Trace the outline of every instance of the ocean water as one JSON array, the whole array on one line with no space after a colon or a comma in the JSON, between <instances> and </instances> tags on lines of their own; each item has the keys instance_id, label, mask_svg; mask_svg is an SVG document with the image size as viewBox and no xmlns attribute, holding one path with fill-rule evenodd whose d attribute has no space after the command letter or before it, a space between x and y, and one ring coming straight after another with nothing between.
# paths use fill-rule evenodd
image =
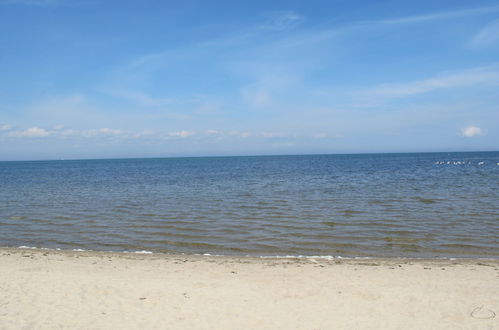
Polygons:
<instances>
[{"instance_id":1,"label":"ocean water","mask_svg":"<svg viewBox=\"0 0 499 330\"><path fill-rule=\"evenodd\" d=\"M147 251L164 253L269 256L415 257L434 258L465 257L499 258L499 152L477 152L473 153L434 153L228 157L55 161L0 162L0 246L120 251Z\"/></svg>"}]
</instances>

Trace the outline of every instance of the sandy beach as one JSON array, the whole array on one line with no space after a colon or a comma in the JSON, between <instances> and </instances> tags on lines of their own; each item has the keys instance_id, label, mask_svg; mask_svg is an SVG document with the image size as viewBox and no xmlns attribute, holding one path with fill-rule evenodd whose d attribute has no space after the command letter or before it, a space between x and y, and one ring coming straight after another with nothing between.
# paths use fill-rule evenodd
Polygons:
<instances>
[{"instance_id":1,"label":"sandy beach","mask_svg":"<svg viewBox=\"0 0 499 330\"><path fill-rule=\"evenodd\" d=\"M499 329L499 260L336 259L332 260L314 259L252 258L87 252L75 252L0 248L0 329L124 329L150 328L165 329L195 328L200 329L489 329Z\"/></svg>"}]
</instances>

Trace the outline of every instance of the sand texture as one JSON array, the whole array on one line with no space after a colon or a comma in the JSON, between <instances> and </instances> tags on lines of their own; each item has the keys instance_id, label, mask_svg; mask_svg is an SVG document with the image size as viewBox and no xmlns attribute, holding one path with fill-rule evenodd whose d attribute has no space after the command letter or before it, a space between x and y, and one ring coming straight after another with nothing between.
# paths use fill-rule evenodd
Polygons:
<instances>
[{"instance_id":1,"label":"sand texture","mask_svg":"<svg viewBox=\"0 0 499 330\"><path fill-rule=\"evenodd\" d=\"M129 254L19 249L0 249L0 329L242 329L499 329L499 260L445 260L375 259L365 260L277 259Z\"/></svg>"}]
</instances>

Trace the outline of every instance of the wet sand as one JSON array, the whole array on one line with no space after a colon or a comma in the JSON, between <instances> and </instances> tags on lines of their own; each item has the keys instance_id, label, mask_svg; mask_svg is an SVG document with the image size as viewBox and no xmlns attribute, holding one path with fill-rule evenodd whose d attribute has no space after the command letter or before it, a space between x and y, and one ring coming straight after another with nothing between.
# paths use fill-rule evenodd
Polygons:
<instances>
[{"instance_id":1,"label":"wet sand","mask_svg":"<svg viewBox=\"0 0 499 330\"><path fill-rule=\"evenodd\" d=\"M58 251L0 248L0 329L18 329L22 328L49 329L67 328L72 329L177 329L184 328L207 329L473 329L499 329L499 260L332 259L304 259L252 258Z\"/></svg>"}]
</instances>

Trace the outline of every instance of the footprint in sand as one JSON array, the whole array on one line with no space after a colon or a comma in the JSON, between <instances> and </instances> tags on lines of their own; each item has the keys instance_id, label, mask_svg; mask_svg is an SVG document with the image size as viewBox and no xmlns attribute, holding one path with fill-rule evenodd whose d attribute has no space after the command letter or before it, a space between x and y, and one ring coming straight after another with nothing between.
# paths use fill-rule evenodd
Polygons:
<instances>
[{"instance_id":1,"label":"footprint in sand","mask_svg":"<svg viewBox=\"0 0 499 330\"><path fill-rule=\"evenodd\" d=\"M485 309L483 305L479 307L477 307L472 311L470 315L474 318L477 319L491 319L495 318L496 314L495 312L491 310L486 308Z\"/></svg>"}]
</instances>

